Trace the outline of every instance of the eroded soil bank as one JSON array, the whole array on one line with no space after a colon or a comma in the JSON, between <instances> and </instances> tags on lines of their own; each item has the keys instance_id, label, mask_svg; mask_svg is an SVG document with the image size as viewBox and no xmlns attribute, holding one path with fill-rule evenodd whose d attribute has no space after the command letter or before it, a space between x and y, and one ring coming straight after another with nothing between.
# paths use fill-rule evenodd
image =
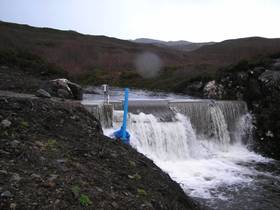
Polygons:
<instances>
[{"instance_id":1,"label":"eroded soil bank","mask_svg":"<svg viewBox=\"0 0 280 210\"><path fill-rule=\"evenodd\" d=\"M2 92L0 98L0 167L0 210L13 209L68 209L131 209L200 209L184 193L176 182L171 180L169 176L160 170L153 162L130 147L119 142L109 139L103 135L99 122L78 104L72 101L61 101L61 99L43 99L28 95L6 94Z\"/></svg>"}]
</instances>

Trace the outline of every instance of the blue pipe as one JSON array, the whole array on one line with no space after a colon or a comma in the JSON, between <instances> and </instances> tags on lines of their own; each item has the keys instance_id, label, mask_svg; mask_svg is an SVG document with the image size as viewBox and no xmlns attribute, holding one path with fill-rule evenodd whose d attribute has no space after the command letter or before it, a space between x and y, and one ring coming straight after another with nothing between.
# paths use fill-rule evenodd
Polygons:
<instances>
[{"instance_id":1,"label":"blue pipe","mask_svg":"<svg viewBox=\"0 0 280 210\"><path fill-rule=\"evenodd\" d=\"M118 131L114 132L114 134L115 138L120 139L121 139L123 143L128 144L129 144L130 138L130 134L126 131L127 123L128 104L128 100L129 90L128 88L125 88L125 96L123 109L124 111L123 118L123 122L122 126Z\"/></svg>"},{"instance_id":2,"label":"blue pipe","mask_svg":"<svg viewBox=\"0 0 280 210\"><path fill-rule=\"evenodd\" d=\"M123 121L122 130L122 140L126 140L126 131L127 121L128 105L128 99L129 89L127 88L125 88L125 92L124 107Z\"/></svg>"}]
</instances>

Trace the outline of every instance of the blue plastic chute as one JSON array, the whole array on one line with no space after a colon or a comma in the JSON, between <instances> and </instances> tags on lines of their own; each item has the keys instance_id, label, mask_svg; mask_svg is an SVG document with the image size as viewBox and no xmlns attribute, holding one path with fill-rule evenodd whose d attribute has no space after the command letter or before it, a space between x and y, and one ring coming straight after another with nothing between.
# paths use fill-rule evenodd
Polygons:
<instances>
[{"instance_id":1,"label":"blue plastic chute","mask_svg":"<svg viewBox=\"0 0 280 210\"><path fill-rule=\"evenodd\" d=\"M123 110L124 110L123 118L123 122L122 127L118 130L114 132L114 134L115 138L120 139L121 139L123 143L128 144L129 144L130 138L130 134L126 131L127 121L128 105L128 99L129 89L127 88L125 88L125 94Z\"/></svg>"}]
</instances>

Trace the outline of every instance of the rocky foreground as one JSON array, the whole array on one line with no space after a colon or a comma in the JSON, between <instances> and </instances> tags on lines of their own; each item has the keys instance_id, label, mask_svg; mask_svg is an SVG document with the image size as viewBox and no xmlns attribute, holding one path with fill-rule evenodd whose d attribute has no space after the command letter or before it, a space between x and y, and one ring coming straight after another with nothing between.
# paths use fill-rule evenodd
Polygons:
<instances>
[{"instance_id":1,"label":"rocky foreground","mask_svg":"<svg viewBox=\"0 0 280 210\"><path fill-rule=\"evenodd\" d=\"M108 138L103 135L99 122L76 102L54 98L46 99L28 95L9 93L1 91L0 96L0 210L14 209L23 210L63 209L67 210L90 209L174 209L199 209L199 207L187 197L177 183L171 180L169 176L163 172L150 160L130 147L121 143Z\"/></svg>"}]
</instances>

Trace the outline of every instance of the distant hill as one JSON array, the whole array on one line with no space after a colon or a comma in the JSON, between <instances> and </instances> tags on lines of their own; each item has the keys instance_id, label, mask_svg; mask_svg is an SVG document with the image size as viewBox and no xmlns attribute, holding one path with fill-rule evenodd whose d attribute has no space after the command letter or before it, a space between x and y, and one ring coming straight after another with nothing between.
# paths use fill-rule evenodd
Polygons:
<instances>
[{"instance_id":1,"label":"distant hill","mask_svg":"<svg viewBox=\"0 0 280 210\"><path fill-rule=\"evenodd\" d=\"M147 44L151 44L157 46L163 47L167 47L178 50L185 51L192 51L197 49L205 45L210 45L215 43L216 42L211 42L195 43L187 41L182 40L176 41L164 41L152 39L144 38L137 38L139 39L132 40L130 41L137 43Z\"/></svg>"},{"instance_id":2,"label":"distant hill","mask_svg":"<svg viewBox=\"0 0 280 210\"><path fill-rule=\"evenodd\" d=\"M84 73L96 68L115 71L122 70L130 70L134 69L134 62L136 56L144 52L151 52L158 55L163 61L165 66L171 66L182 65L184 60L184 54L175 50L168 50L163 48L141 44L133 43L129 41L103 36L97 36L85 35L72 31L64 31L47 28L40 28L17 24L2 22L0 22L0 50L12 49L29 51L39 55L43 58L52 63L56 63L67 71L72 74L79 74Z\"/></svg>"},{"instance_id":3,"label":"distant hill","mask_svg":"<svg viewBox=\"0 0 280 210\"><path fill-rule=\"evenodd\" d=\"M244 59L254 59L274 53L280 52L280 39L270 39L259 37L253 37L229 40L217 43L213 43L207 44L203 43L198 47L199 43L193 43L185 41L171 42L164 42L156 40L144 39L133 41L124 40L103 36L84 35L73 31L64 31L47 28L40 28L17 24L4 22L0 22L0 52L9 50L32 53L40 57L49 63L54 64L68 72L72 76L78 78L85 78L88 83L98 83L105 82L116 85L125 85L166 89L170 86L182 80L190 79L195 76L211 74L216 71L225 66L236 63ZM152 80L143 79L135 70L135 61L137 57L146 52L150 52L158 56L162 63L162 70L156 79ZM183 49L179 50L180 47L185 48L185 46L196 48L195 50L187 51Z\"/></svg>"}]
</instances>

